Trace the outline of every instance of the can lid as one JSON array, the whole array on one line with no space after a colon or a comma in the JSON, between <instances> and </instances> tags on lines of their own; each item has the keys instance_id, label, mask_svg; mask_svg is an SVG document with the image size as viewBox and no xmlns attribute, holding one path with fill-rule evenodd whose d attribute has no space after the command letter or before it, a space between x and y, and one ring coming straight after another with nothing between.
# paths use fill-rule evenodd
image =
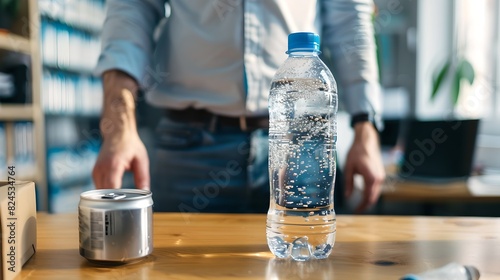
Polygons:
<instances>
[{"instance_id":1,"label":"can lid","mask_svg":"<svg viewBox=\"0 0 500 280\"><path fill-rule=\"evenodd\" d=\"M81 199L94 200L100 200L124 201L132 200L141 199L152 196L150 191L134 189L122 189L118 190L102 189L99 190L93 190L84 192L80 195Z\"/></svg>"},{"instance_id":2,"label":"can lid","mask_svg":"<svg viewBox=\"0 0 500 280\"><path fill-rule=\"evenodd\" d=\"M106 193L101 196L102 199L111 199L115 200L122 199L127 197L126 194L122 193L108 192L110 193Z\"/></svg>"}]
</instances>

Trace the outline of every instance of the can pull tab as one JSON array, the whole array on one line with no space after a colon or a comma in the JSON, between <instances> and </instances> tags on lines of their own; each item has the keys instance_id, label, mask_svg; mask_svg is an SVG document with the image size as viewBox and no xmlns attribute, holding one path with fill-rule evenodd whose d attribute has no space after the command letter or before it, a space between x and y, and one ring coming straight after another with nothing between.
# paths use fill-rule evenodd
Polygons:
<instances>
[{"instance_id":1,"label":"can pull tab","mask_svg":"<svg viewBox=\"0 0 500 280\"><path fill-rule=\"evenodd\" d=\"M112 192L110 193L105 194L100 198L104 199L108 199L117 200L122 199L126 197L126 195L122 193L116 193Z\"/></svg>"}]
</instances>

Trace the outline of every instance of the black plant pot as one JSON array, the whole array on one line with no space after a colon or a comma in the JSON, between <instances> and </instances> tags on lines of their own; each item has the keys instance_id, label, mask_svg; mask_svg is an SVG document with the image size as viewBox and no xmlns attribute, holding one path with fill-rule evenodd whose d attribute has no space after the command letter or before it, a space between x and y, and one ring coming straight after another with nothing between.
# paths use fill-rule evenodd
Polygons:
<instances>
[{"instance_id":1,"label":"black plant pot","mask_svg":"<svg viewBox=\"0 0 500 280\"><path fill-rule=\"evenodd\" d=\"M471 171L479 123L479 119L464 119L462 120L445 120L431 121L411 120L407 122L407 128L405 140L405 150L402 164L400 170L400 176L413 179L450 180L454 180L466 178L470 175Z\"/></svg>"}]
</instances>

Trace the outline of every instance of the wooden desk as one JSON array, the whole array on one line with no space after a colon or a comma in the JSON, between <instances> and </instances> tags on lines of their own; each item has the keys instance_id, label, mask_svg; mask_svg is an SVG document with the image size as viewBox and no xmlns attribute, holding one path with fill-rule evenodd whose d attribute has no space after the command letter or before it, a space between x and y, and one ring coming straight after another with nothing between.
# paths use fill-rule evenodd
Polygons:
<instances>
[{"instance_id":1,"label":"wooden desk","mask_svg":"<svg viewBox=\"0 0 500 280\"><path fill-rule=\"evenodd\" d=\"M328 260L305 262L281 261L274 259L267 247L265 235L265 215L201 214L197 215L167 214L154 214L154 253L145 260L139 263L115 267L95 267L78 254L78 232L76 215L52 215L38 213L38 250L34 257L26 264L21 273L21 279L231 279L385 279L397 279L408 272L418 272L440 266L453 261L476 266L481 271L481 280L500 279L500 218L452 218L430 217L354 216L339 216L337 224L337 239L332 256Z\"/></svg>"},{"instance_id":2,"label":"wooden desk","mask_svg":"<svg viewBox=\"0 0 500 280\"><path fill-rule=\"evenodd\" d=\"M392 176L387 178L384 187L382 194L382 198L386 201L406 201L439 203L446 202L500 202L500 195L475 195L470 191L466 181L461 181L446 183L434 183L411 181L398 178Z\"/></svg>"}]
</instances>

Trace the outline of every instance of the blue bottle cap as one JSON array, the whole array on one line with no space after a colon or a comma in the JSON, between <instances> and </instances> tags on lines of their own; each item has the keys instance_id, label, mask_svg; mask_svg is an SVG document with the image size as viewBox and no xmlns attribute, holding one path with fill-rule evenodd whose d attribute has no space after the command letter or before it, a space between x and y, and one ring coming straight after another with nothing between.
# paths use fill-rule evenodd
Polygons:
<instances>
[{"instance_id":1,"label":"blue bottle cap","mask_svg":"<svg viewBox=\"0 0 500 280\"><path fill-rule=\"evenodd\" d=\"M287 53L299 51L310 51L319 52L320 48L320 39L319 35L312 32L298 32L289 34L288 39L288 49Z\"/></svg>"}]
</instances>

